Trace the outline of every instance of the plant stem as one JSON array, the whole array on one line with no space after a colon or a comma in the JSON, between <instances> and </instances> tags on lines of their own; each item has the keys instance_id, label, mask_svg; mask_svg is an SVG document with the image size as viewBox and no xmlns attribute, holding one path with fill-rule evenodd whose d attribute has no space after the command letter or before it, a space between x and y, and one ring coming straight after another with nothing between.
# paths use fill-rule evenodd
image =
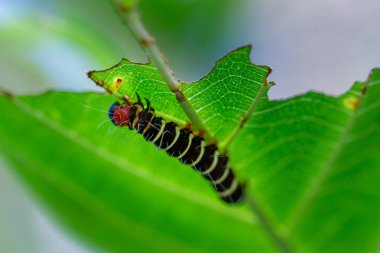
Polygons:
<instances>
[{"instance_id":1,"label":"plant stem","mask_svg":"<svg viewBox=\"0 0 380 253\"><path fill-rule=\"evenodd\" d=\"M285 242L275 230L256 202L255 200L251 195L247 194L246 199L247 202L249 207L260 223L264 231L269 235L270 239L272 239L273 243L276 245L280 252L285 253L293 253L294 251L290 249L289 245Z\"/></svg>"},{"instance_id":2,"label":"plant stem","mask_svg":"<svg viewBox=\"0 0 380 253\"><path fill-rule=\"evenodd\" d=\"M152 37L144 26L138 14L134 8L128 9L121 6L122 16L125 20L131 32L135 37L140 44L145 50L155 66L156 66L160 74L166 83L168 87L176 96L177 100L192 123L192 126L197 130L203 133L205 138L210 138L209 134L206 127L195 110L191 105L182 91L178 81L175 77L173 73L168 64L167 60L160 51L153 37Z\"/></svg>"},{"instance_id":3,"label":"plant stem","mask_svg":"<svg viewBox=\"0 0 380 253\"><path fill-rule=\"evenodd\" d=\"M204 124L193 107L192 107L183 93L178 82L168 64L167 60L160 51L153 37L149 33L143 24L135 8L123 8L123 6L119 4L119 8L122 12L122 16L125 20L131 32L150 57L153 63L157 68L160 74L165 81L168 87L176 96L177 100L189 118L195 128L203 132L205 137L211 138ZM281 252L286 253L290 253L292 252L284 241L276 232L260 209L255 201L251 196L247 196L247 201L250 208L257 217L264 229L278 247ZM260 90L255 100L242 120L239 128L224 143L224 147L227 147L230 142L234 139L239 131L256 108L265 92L270 88L271 84L265 84Z\"/></svg>"},{"instance_id":4,"label":"plant stem","mask_svg":"<svg viewBox=\"0 0 380 253\"><path fill-rule=\"evenodd\" d=\"M249 108L247 113L246 114L240 121L240 123L238 127L233 131L231 135L229 135L221 144L220 142L220 147L222 151L225 151L229 145L236 137L239 133L243 127L244 125L251 116L256 109L261 100L264 95L274 84L275 83L265 83L260 89L255 98L252 104Z\"/></svg>"}]
</instances>

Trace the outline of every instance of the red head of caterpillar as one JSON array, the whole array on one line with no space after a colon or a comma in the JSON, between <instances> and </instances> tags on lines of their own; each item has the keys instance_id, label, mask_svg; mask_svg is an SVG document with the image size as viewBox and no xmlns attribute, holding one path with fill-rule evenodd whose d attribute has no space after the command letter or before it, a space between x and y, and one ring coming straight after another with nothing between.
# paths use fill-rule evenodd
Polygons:
<instances>
[{"instance_id":1,"label":"red head of caterpillar","mask_svg":"<svg viewBox=\"0 0 380 253\"><path fill-rule=\"evenodd\" d=\"M117 102L113 103L115 104L112 104L108 112L108 115L113 124L117 126L129 126L130 117L132 109L132 105L128 103L121 104Z\"/></svg>"}]
</instances>

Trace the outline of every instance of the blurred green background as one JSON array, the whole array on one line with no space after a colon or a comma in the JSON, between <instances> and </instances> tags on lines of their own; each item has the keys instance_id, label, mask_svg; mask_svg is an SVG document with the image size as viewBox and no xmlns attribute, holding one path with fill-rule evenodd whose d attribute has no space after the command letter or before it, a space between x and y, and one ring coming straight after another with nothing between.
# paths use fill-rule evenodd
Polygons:
<instances>
[{"instance_id":1,"label":"blurred green background","mask_svg":"<svg viewBox=\"0 0 380 253\"><path fill-rule=\"evenodd\" d=\"M378 31L380 2L375 0L355 1L324 1L278 0L266 1L240 0L236 1L220 0L141 0L140 7L143 19L165 54L178 78L185 81L196 81L208 72L216 59L235 48L245 44L253 44L252 59L254 63L269 65L274 69L269 79L279 84L270 91L270 98L281 98L312 89L337 94L348 89L355 80L364 80L372 67L379 66L380 52L380 35ZM147 61L146 57L114 11L109 1L71 0L62 1L54 0L15 1L1 0L0 5L0 87L22 94L36 93L53 88L73 91L98 90L85 74L87 70L108 68L124 57L137 61ZM94 251L64 232L47 218L43 208L23 187L0 154L0 238L1 252L85 252Z\"/></svg>"}]
</instances>

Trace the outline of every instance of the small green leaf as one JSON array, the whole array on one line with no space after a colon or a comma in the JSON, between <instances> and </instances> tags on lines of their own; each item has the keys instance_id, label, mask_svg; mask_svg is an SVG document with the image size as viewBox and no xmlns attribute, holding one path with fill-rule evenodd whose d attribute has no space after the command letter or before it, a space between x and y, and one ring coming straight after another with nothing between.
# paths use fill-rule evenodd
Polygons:
<instances>
[{"instance_id":1,"label":"small green leaf","mask_svg":"<svg viewBox=\"0 0 380 253\"><path fill-rule=\"evenodd\" d=\"M266 83L266 79L271 69L266 66L258 66L251 63L249 57L251 47L247 46L238 49L230 53L218 61L209 74L200 80L191 84L181 83L181 88L185 96L194 109L196 113L206 126L205 130L221 143L219 146L223 149L224 145L229 139L240 127L241 123L256 100L266 95L268 88ZM168 88L155 67L151 64L139 64L123 59L120 63L109 69L102 71L93 71L89 73L91 79L117 97L122 98L126 95L136 102L136 94L151 101L153 107L158 115L183 126L190 122L175 98L175 96Z\"/></svg>"}]
</instances>

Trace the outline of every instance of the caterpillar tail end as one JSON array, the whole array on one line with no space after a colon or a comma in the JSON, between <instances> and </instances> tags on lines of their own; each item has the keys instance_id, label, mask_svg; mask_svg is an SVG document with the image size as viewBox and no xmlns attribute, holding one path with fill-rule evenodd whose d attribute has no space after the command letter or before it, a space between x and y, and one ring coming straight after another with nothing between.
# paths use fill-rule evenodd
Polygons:
<instances>
[{"instance_id":1,"label":"caterpillar tail end","mask_svg":"<svg viewBox=\"0 0 380 253\"><path fill-rule=\"evenodd\" d=\"M239 204L244 201L245 195L245 187L244 185L239 183L234 191L230 194L226 196L221 196L221 199L226 202L230 204Z\"/></svg>"}]
</instances>

